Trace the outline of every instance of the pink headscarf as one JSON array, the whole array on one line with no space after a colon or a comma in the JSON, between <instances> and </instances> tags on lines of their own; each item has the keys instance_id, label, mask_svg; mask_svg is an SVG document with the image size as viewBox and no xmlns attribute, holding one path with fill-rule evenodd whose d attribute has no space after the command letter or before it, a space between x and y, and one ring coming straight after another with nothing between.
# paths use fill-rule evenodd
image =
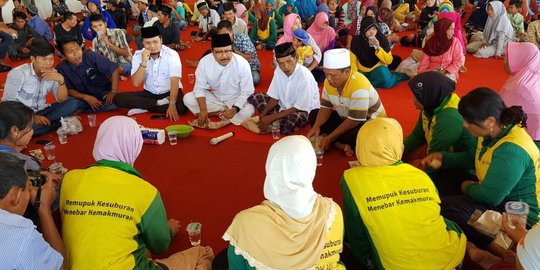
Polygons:
<instances>
[{"instance_id":1,"label":"pink headscarf","mask_svg":"<svg viewBox=\"0 0 540 270\"><path fill-rule=\"evenodd\" d=\"M287 42L292 42L293 37L293 33L292 26L293 26L296 19L296 18L300 19L299 15L295 13L290 13L292 14L287 15L284 20L283 27L284 35L277 41L276 45L278 45Z\"/></svg>"},{"instance_id":2,"label":"pink headscarf","mask_svg":"<svg viewBox=\"0 0 540 270\"><path fill-rule=\"evenodd\" d=\"M540 51L534 44L527 42L520 43L516 42L508 42L507 49L507 57L510 70L510 76L502 87L500 94L506 105L507 106L518 105L522 106L524 111L528 115L527 124L527 131L534 140L540 140Z\"/></svg>"},{"instance_id":3,"label":"pink headscarf","mask_svg":"<svg viewBox=\"0 0 540 270\"><path fill-rule=\"evenodd\" d=\"M103 160L117 161L126 163L132 166L142 149L143 141L139 126L135 120L124 116L112 116L102 123L97 133L93 151L93 156L96 161Z\"/></svg>"},{"instance_id":4,"label":"pink headscarf","mask_svg":"<svg viewBox=\"0 0 540 270\"><path fill-rule=\"evenodd\" d=\"M245 6L242 4L239 3L235 5L236 13L236 17L243 20L246 24L247 26L248 22L248 19L244 17L242 17L243 13L247 10Z\"/></svg>"},{"instance_id":5,"label":"pink headscarf","mask_svg":"<svg viewBox=\"0 0 540 270\"><path fill-rule=\"evenodd\" d=\"M333 40L335 40L336 36L335 30L332 27L328 26L328 15L324 12L318 12L313 23L308 29L307 31L312 37L315 41L321 50L324 51ZM323 28L322 25L326 22L327 26Z\"/></svg>"}]
</instances>

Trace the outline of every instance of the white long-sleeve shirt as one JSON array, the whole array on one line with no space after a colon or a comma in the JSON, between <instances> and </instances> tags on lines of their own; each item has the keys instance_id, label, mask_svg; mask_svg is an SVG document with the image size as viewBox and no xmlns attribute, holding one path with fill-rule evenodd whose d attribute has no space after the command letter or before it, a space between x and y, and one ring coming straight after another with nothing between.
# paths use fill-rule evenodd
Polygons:
<instances>
[{"instance_id":1,"label":"white long-sleeve shirt","mask_svg":"<svg viewBox=\"0 0 540 270\"><path fill-rule=\"evenodd\" d=\"M249 63L245 58L232 52L232 60L224 67L216 61L212 52L201 59L196 70L196 83L193 91L196 98L203 97L210 95L214 95L219 100L224 103L229 107L235 106L242 108L246 102L248 97L254 92L254 88L251 70Z\"/></svg>"}]
</instances>

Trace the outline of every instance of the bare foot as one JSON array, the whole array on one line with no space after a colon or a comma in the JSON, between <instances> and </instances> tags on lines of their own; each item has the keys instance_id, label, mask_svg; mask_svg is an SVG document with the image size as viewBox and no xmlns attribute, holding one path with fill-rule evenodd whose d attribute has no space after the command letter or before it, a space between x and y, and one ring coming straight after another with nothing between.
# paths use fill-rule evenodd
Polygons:
<instances>
[{"instance_id":1,"label":"bare foot","mask_svg":"<svg viewBox=\"0 0 540 270\"><path fill-rule=\"evenodd\" d=\"M125 76L121 75L120 78L121 81L125 81L129 79Z\"/></svg>"},{"instance_id":2,"label":"bare foot","mask_svg":"<svg viewBox=\"0 0 540 270\"><path fill-rule=\"evenodd\" d=\"M462 73L466 73L468 71L467 67L463 66L461 66L459 72Z\"/></svg>"},{"instance_id":3,"label":"bare foot","mask_svg":"<svg viewBox=\"0 0 540 270\"><path fill-rule=\"evenodd\" d=\"M336 148L343 152L344 152L345 155L349 157L354 155L354 151L351 147L350 145L341 143L339 142L335 142L334 145Z\"/></svg>"},{"instance_id":4,"label":"bare foot","mask_svg":"<svg viewBox=\"0 0 540 270\"><path fill-rule=\"evenodd\" d=\"M474 262L479 265L484 269L487 270L491 268L494 265L502 261L501 258L498 257L492 254L487 251L480 249L470 242L467 242L466 252L468 257Z\"/></svg>"}]
</instances>

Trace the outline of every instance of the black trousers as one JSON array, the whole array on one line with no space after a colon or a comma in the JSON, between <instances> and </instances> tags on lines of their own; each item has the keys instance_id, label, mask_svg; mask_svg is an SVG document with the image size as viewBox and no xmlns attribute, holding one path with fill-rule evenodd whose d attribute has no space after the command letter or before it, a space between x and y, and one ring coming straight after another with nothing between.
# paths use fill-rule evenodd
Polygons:
<instances>
[{"instance_id":1,"label":"black trousers","mask_svg":"<svg viewBox=\"0 0 540 270\"><path fill-rule=\"evenodd\" d=\"M118 107L129 108L136 108L145 109L151 112L156 113L165 114L167 110L169 105L157 105L156 102L161 99L168 97L171 93L169 92L163 94L157 95L145 90L143 91L118 93L114 98L114 102ZM178 96L176 103L176 107L179 114L182 114L188 111L187 107L183 104L183 94L182 89L179 89Z\"/></svg>"},{"instance_id":2,"label":"black trousers","mask_svg":"<svg viewBox=\"0 0 540 270\"><path fill-rule=\"evenodd\" d=\"M321 134L329 134L333 132L338 126L342 124L344 120L340 117L336 111L332 111L330 118L321 126ZM360 124L344 133L341 137L338 138L337 141L344 144L348 144L354 151L356 144L356 140L358 132L361 127L364 123L360 123ZM309 117L309 121L311 126L313 126L316 120L319 110L320 109L315 109L310 112Z\"/></svg>"}]
</instances>

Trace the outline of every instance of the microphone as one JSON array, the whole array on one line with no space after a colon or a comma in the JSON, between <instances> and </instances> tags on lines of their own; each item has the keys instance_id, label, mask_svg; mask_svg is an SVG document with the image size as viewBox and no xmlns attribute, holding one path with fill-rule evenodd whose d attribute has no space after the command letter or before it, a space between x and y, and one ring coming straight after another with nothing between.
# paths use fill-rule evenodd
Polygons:
<instances>
[{"instance_id":1,"label":"microphone","mask_svg":"<svg viewBox=\"0 0 540 270\"><path fill-rule=\"evenodd\" d=\"M234 132L230 132L228 133L227 133L218 137L215 137L210 140L210 144L213 145L215 145L233 136L234 136Z\"/></svg>"}]
</instances>

